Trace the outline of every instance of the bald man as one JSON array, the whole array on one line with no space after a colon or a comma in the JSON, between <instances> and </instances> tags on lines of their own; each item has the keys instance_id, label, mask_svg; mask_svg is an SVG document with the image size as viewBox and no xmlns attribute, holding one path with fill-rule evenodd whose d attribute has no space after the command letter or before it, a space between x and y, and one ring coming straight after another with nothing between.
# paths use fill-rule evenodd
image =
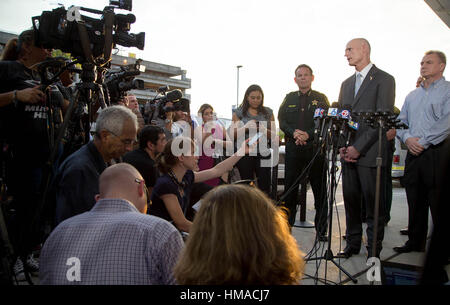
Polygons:
<instances>
[{"instance_id":1,"label":"bald man","mask_svg":"<svg viewBox=\"0 0 450 305\"><path fill-rule=\"evenodd\" d=\"M145 214L148 206L148 199L144 179L134 167L126 163L120 163L107 168L101 175L99 179L100 194L95 197L97 201L92 210L65 220L53 231L45 243L40 255L40 283L50 285L144 285L155 284L159 285L174 284L172 273L173 267L183 246L181 235L175 227L165 220Z\"/></svg>"},{"instance_id":2,"label":"bald man","mask_svg":"<svg viewBox=\"0 0 450 305\"><path fill-rule=\"evenodd\" d=\"M385 196L386 170L381 170L381 188L379 212L378 220L374 219L375 190L376 182L378 146L378 129L371 126L361 119L355 118L359 122L359 127L347 147L340 148L340 158L342 165L344 202L346 217L346 248L337 255L346 258L360 252L362 233L361 204L362 197L366 205L367 235L368 245L367 244L368 257L374 256L379 257L382 249L382 241L384 236L385 214ZM394 78L371 63L370 57L371 47L368 41L363 38L356 38L347 43L345 53L349 65L355 67L355 73L342 83L338 102L340 106L351 106L352 112L366 112L389 111L393 113L395 97L395 82ZM386 169L388 157L388 141L386 135L382 139L382 168ZM375 248L373 248L375 221L377 221L376 240Z\"/></svg>"}]
</instances>

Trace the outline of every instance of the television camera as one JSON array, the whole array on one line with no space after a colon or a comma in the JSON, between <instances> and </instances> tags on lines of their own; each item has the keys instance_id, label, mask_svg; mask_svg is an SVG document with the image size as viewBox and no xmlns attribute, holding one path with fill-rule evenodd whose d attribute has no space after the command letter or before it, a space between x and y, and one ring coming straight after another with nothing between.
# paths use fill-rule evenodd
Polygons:
<instances>
[{"instance_id":1,"label":"television camera","mask_svg":"<svg viewBox=\"0 0 450 305\"><path fill-rule=\"evenodd\" d=\"M135 64L121 66L119 71L115 71L111 70L106 73L105 80L105 84L109 94L109 98L106 94L105 99L107 100L107 104L116 104L124 97L124 93L128 91L133 89L137 89L144 90L144 81L139 79L135 79L135 76L139 75L141 71L141 67L140 64L142 60L138 59Z\"/></svg>"},{"instance_id":2,"label":"television camera","mask_svg":"<svg viewBox=\"0 0 450 305\"><path fill-rule=\"evenodd\" d=\"M87 62L94 63L101 66L109 62L111 56L111 52L114 45L121 45L127 47L136 47L143 50L145 42L145 33L129 34L130 25L136 21L134 14L116 14L114 11L115 8L131 10L131 0L121 0L119 1L110 1L110 6L106 6L102 11L88 8L72 6L67 10L63 7L60 7L51 11L45 11L39 16L32 17L32 21L35 32L35 45L50 49L60 49L61 51L69 53L80 62ZM97 19L90 17L81 15L80 11L101 15L101 19Z\"/></svg>"},{"instance_id":3,"label":"television camera","mask_svg":"<svg viewBox=\"0 0 450 305\"><path fill-rule=\"evenodd\" d=\"M168 86L163 86L158 88L158 94L151 102L156 110L157 116L160 119L166 119L166 112L172 112L177 111L190 112L190 103L189 99L183 98L183 95L181 91L177 89L170 91Z\"/></svg>"}]
</instances>

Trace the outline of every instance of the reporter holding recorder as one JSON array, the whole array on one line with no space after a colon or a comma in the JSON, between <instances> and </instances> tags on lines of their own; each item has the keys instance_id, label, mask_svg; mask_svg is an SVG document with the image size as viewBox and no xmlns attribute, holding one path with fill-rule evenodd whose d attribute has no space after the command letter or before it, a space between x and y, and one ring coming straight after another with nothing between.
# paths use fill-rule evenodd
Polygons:
<instances>
[{"instance_id":1,"label":"reporter holding recorder","mask_svg":"<svg viewBox=\"0 0 450 305\"><path fill-rule=\"evenodd\" d=\"M272 109L264 106L264 94L262 88L257 85L251 85L246 90L243 101L233 114L232 118L233 124L231 129L238 144L241 143L239 137L241 132L245 130L245 138L248 139L250 131L255 131L260 132L266 137L259 140L270 145L270 140L277 139L275 128L272 129L272 124L274 127L274 117ZM271 180L271 168L263 163L270 160L270 154L269 145L265 145L266 147L259 150L256 155L247 155L240 160L236 165L239 170L240 176L243 180L248 179L253 180L256 175L257 179L257 186L268 195L270 194Z\"/></svg>"},{"instance_id":2,"label":"reporter holding recorder","mask_svg":"<svg viewBox=\"0 0 450 305\"><path fill-rule=\"evenodd\" d=\"M233 167L243 156L251 151L256 147L256 143L249 147L247 141L243 143L239 150L229 158L221 162L212 168L198 172L198 156L194 155L195 145L192 139L185 137L178 137L169 140L165 147L164 151L157 159L158 166L163 175L159 177L152 192L152 205L149 210L149 214L160 217L172 222L180 231L189 232L192 225L191 221L187 220L185 216L189 205L188 199L194 183L205 181L222 175Z\"/></svg>"}]
</instances>

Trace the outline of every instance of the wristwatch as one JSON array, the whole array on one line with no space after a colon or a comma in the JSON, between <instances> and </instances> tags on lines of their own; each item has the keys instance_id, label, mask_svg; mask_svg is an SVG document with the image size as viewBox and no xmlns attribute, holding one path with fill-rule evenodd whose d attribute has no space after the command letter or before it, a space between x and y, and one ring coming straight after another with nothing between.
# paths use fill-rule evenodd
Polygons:
<instances>
[{"instance_id":1,"label":"wristwatch","mask_svg":"<svg viewBox=\"0 0 450 305\"><path fill-rule=\"evenodd\" d=\"M172 123L172 120L170 119L165 119L165 123L168 124L168 123Z\"/></svg>"}]
</instances>

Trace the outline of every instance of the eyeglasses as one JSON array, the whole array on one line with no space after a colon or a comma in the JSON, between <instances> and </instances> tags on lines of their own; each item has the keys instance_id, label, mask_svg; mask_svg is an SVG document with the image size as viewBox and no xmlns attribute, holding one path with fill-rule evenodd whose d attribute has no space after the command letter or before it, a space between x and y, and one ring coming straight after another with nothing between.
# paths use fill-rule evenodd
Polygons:
<instances>
[{"instance_id":1,"label":"eyeglasses","mask_svg":"<svg viewBox=\"0 0 450 305\"><path fill-rule=\"evenodd\" d=\"M135 178L135 182L139 184L143 183L144 190L146 194L147 200L147 207L150 207L152 204L152 202L150 198L148 188L146 186L145 181L138 178Z\"/></svg>"},{"instance_id":2,"label":"eyeglasses","mask_svg":"<svg viewBox=\"0 0 450 305\"><path fill-rule=\"evenodd\" d=\"M119 139L123 144L127 146L131 145L135 145L133 144L137 143L137 140L135 139L121 139L120 136L119 136L113 132L109 130L106 130L110 133L118 138L119 138Z\"/></svg>"}]
</instances>

